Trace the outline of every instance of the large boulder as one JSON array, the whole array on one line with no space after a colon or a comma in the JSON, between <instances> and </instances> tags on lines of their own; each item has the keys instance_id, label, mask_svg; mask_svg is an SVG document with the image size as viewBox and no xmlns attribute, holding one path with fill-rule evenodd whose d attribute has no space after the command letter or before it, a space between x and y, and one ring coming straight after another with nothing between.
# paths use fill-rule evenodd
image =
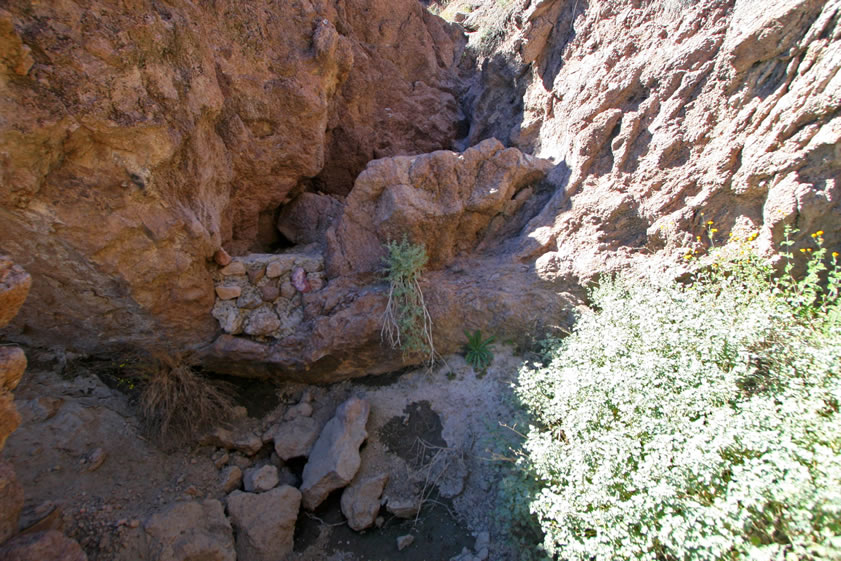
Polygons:
<instances>
[{"instance_id":1,"label":"large boulder","mask_svg":"<svg viewBox=\"0 0 841 561\"><path fill-rule=\"evenodd\" d=\"M265 493L255 494L236 491L227 498L228 513L237 532L236 543L237 561L281 561L292 552L295 525L301 501L301 493L296 489L288 485L283 485Z\"/></svg>"},{"instance_id":2,"label":"large boulder","mask_svg":"<svg viewBox=\"0 0 841 561\"><path fill-rule=\"evenodd\" d=\"M328 421L315 444L303 471L301 490L304 509L313 510L333 491L346 486L351 482L359 469L361 462L359 447L367 437L366 425L370 411L370 404L363 399L351 398L337 408L335 416Z\"/></svg>"}]
</instances>

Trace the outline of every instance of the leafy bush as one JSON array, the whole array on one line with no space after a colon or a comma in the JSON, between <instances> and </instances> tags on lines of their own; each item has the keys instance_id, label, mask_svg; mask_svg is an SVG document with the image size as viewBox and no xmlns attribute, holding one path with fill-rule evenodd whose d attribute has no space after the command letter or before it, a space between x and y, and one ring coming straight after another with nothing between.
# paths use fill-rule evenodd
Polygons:
<instances>
[{"instance_id":1,"label":"leafy bush","mask_svg":"<svg viewBox=\"0 0 841 561\"><path fill-rule=\"evenodd\" d=\"M394 348L401 348L405 356L420 354L427 356L430 365L434 362L435 352L432 337L432 323L419 282L428 258L424 245L410 243L405 237L401 242L390 241L386 243L385 277L389 284L388 298L381 335Z\"/></svg>"},{"instance_id":2,"label":"leafy bush","mask_svg":"<svg viewBox=\"0 0 841 561\"><path fill-rule=\"evenodd\" d=\"M837 252L828 257L816 232L817 251L804 250L810 257L806 277L798 281L786 274L775 280L770 268L749 253L730 259L720 251L687 287L619 277L606 280L591 293L594 310L582 314L572 335L556 344L544 365L521 370L517 394L532 416L520 463L524 469L516 488L544 532L543 548L548 556L563 560L683 559L841 559L841 380L841 322Z\"/></svg>"},{"instance_id":3,"label":"leafy bush","mask_svg":"<svg viewBox=\"0 0 841 561\"><path fill-rule=\"evenodd\" d=\"M477 372L484 372L493 360L493 354L490 348L495 339L493 336L483 339L480 330L476 330L471 334L465 330L467 341L464 348L466 362Z\"/></svg>"}]
</instances>

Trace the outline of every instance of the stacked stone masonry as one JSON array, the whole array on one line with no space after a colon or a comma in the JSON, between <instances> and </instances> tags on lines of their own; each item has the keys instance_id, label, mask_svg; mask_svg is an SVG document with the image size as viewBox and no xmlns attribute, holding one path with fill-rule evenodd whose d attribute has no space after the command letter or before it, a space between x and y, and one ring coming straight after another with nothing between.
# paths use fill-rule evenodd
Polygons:
<instances>
[{"instance_id":1,"label":"stacked stone masonry","mask_svg":"<svg viewBox=\"0 0 841 561\"><path fill-rule=\"evenodd\" d=\"M321 290L325 283L323 256L316 253L288 253L284 254L252 254L235 258L226 266L218 270L214 275L216 299L211 315L218 320L222 331L234 335L246 335L263 340L284 338L294 333L304 319L304 310L301 294Z\"/></svg>"}]
</instances>

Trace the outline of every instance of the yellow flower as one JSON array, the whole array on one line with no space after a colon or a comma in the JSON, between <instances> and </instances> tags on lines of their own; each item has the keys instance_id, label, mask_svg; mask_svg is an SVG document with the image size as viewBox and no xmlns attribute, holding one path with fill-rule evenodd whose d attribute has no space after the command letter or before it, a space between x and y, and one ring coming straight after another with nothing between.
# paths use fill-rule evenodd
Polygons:
<instances>
[{"instance_id":1,"label":"yellow flower","mask_svg":"<svg viewBox=\"0 0 841 561\"><path fill-rule=\"evenodd\" d=\"M837 252L833 252L832 255L832 257L837 258L839 255L839 253Z\"/></svg>"},{"instance_id":2,"label":"yellow flower","mask_svg":"<svg viewBox=\"0 0 841 561\"><path fill-rule=\"evenodd\" d=\"M753 232L748 238L748 241L752 241L756 239L757 238L759 234L757 232Z\"/></svg>"},{"instance_id":3,"label":"yellow flower","mask_svg":"<svg viewBox=\"0 0 841 561\"><path fill-rule=\"evenodd\" d=\"M811 236L813 238L815 238L819 235L816 233L812 233Z\"/></svg>"},{"instance_id":4,"label":"yellow flower","mask_svg":"<svg viewBox=\"0 0 841 561\"><path fill-rule=\"evenodd\" d=\"M699 241L701 241L701 236L699 235L697 236L696 237L697 241L701 242Z\"/></svg>"},{"instance_id":5,"label":"yellow flower","mask_svg":"<svg viewBox=\"0 0 841 561\"><path fill-rule=\"evenodd\" d=\"M712 225L714 222L713 220L709 220L707 223L708 225Z\"/></svg>"},{"instance_id":6,"label":"yellow flower","mask_svg":"<svg viewBox=\"0 0 841 561\"><path fill-rule=\"evenodd\" d=\"M719 231L717 230L719 229L714 228L710 229L711 234L712 233L715 233Z\"/></svg>"},{"instance_id":7,"label":"yellow flower","mask_svg":"<svg viewBox=\"0 0 841 561\"><path fill-rule=\"evenodd\" d=\"M801 247L800 252L805 253L806 251L806 249L804 248L802 248Z\"/></svg>"},{"instance_id":8,"label":"yellow flower","mask_svg":"<svg viewBox=\"0 0 841 561\"><path fill-rule=\"evenodd\" d=\"M822 230L820 230L815 233L816 236L822 236L824 233L824 231Z\"/></svg>"},{"instance_id":9,"label":"yellow flower","mask_svg":"<svg viewBox=\"0 0 841 561\"><path fill-rule=\"evenodd\" d=\"M807 248L807 252L812 252L812 248Z\"/></svg>"},{"instance_id":10,"label":"yellow flower","mask_svg":"<svg viewBox=\"0 0 841 561\"><path fill-rule=\"evenodd\" d=\"M689 260L693 258L692 254L686 253L688 254L684 255L684 259Z\"/></svg>"}]
</instances>

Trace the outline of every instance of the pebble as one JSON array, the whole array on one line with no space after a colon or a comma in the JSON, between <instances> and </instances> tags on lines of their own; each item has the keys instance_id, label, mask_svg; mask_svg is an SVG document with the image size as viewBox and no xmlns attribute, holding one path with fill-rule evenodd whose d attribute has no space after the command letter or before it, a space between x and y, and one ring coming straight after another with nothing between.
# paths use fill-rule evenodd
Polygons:
<instances>
[{"instance_id":1,"label":"pebble","mask_svg":"<svg viewBox=\"0 0 841 561\"><path fill-rule=\"evenodd\" d=\"M404 535L397 538L396 541L398 550L401 551L412 544L414 541L414 536L410 534Z\"/></svg>"}]
</instances>

